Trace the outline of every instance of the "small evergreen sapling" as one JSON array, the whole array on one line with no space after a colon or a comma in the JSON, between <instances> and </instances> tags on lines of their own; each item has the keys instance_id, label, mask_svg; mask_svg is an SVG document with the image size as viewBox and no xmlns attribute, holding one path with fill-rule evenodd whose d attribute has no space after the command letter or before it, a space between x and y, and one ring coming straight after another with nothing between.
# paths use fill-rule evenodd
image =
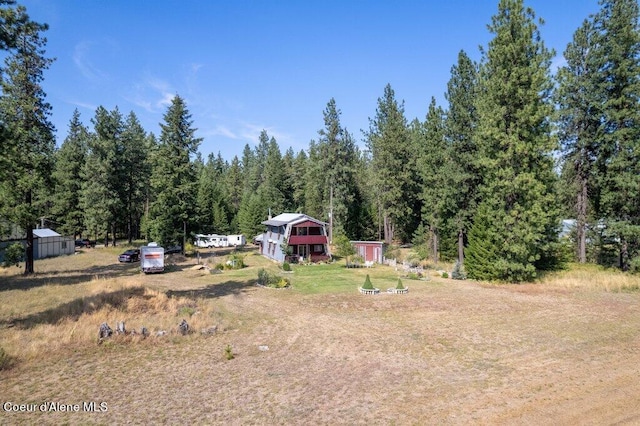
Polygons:
<instances>
[{"instance_id":1,"label":"small evergreen sapling","mask_svg":"<svg viewBox=\"0 0 640 426\"><path fill-rule=\"evenodd\" d=\"M460 262L456 260L456 262L453 269L451 274L451 278L455 280L462 280L466 279L466 275Z\"/></svg>"},{"instance_id":2,"label":"small evergreen sapling","mask_svg":"<svg viewBox=\"0 0 640 426\"><path fill-rule=\"evenodd\" d=\"M403 290L404 288L403 284L400 278L399 280L398 278L398 282L396 288L398 290Z\"/></svg>"},{"instance_id":3,"label":"small evergreen sapling","mask_svg":"<svg viewBox=\"0 0 640 426\"><path fill-rule=\"evenodd\" d=\"M369 274L367 274L366 277L365 282L362 287L363 289L370 290L374 289L370 279Z\"/></svg>"}]
</instances>

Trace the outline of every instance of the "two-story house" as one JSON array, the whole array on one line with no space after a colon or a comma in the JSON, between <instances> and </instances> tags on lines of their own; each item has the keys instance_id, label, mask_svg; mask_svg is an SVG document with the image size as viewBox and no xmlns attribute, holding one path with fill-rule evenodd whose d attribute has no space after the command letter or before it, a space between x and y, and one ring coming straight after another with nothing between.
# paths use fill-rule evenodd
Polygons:
<instances>
[{"instance_id":1,"label":"two-story house","mask_svg":"<svg viewBox=\"0 0 640 426\"><path fill-rule=\"evenodd\" d=\"M267 257L280 262L287 260L295 262L310 259L314 262L331 259L327 235L326 223L300 213L283 213L261 223L267 227L262 239L261 253Z\"/></svg>"}]
</instances>

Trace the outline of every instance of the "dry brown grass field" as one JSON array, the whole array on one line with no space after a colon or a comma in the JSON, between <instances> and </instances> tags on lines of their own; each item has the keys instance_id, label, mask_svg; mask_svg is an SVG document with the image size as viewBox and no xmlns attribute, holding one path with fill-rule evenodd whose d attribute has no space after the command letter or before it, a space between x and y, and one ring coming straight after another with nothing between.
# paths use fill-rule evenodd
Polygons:
<instances>
[{"instance_id":1,"label":"dry brown grass field","mask_svg":"<svg viewBox=\"0 0 640 426\"><path fill-rule=\"evenodd\" d=\"M71 256L36 262L36 276L25 279L17 268L0 270L0 345L10 357L10 366L0 372L0 424L160 424L528 424L640 424L640 278L591 267L579 267L549 275L534 284L497 285L432 277L427 281L402 280L410 289L407 295L386 294L384 290L395 285L399 273L387 266L353 270L337 265L297 266L289 277L293 287L282 291L256 287L257 269L264 267L276 273L278 267L255 253L245 252L246 269L215 274L191 268L196 261L175 256L165 274L145 275L138 272L138 265L117 264L118 248L96 248ZM98 345L98 326L105 321L113 328L122 319L130 330L146 326L153 336L115 336ZM383 293L364 297L356 291L367 273ZM44 402L78 406L79 411L39 411ZM177 333L177 326L184 317L194 331L185 337ZM226 253L217 252L215 257L202 257L208 265L224 262ZM35 412L17 412L18 404L35 405ZM96 412L83 411L83 403L96 402ZM199 331L217 325L217 333L206 336ZM226 348L230 347L235 358L227 359ZM167 330L167 336L155 337L158 330Z\"/></svg>"}]
</instances>

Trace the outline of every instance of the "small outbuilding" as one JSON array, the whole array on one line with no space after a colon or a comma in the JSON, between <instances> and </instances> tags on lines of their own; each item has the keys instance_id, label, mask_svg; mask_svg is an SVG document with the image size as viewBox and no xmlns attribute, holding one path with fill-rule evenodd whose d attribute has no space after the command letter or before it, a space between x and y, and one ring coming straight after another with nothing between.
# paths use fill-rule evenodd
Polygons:
<instances>
[{"instance_id":1,"label":"small outbuilding","mask_svg":"<svg viewBox=\"0 0 640 426\"><path fill-rule=\"evenodd\" d=\"M70 237L65 237L50 229L46 228L33 230L34 236L34 259L40 259L62 255L71 254L75 253L75 247L74 240Z\"/></svg>"},{"instance_id":2,"label":"small outbuilding","mask_svg":"<svg viewBox=\"0 0 640 426\"><path fill-rule=\"evenodd\" d=\"M382 264L384 252L386 245L383 241L351 241L351 244L356 248L356 254L362 257L365 262L372 262Z\"/></svg>"}]
</instances>

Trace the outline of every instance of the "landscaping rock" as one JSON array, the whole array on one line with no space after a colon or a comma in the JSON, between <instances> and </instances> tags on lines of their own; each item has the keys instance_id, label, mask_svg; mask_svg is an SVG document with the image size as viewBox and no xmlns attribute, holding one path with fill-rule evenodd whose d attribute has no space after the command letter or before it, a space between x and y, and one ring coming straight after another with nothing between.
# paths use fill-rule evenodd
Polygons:
<instances>
[{"instance_id":1,"label":"landscaping rock","mask_svg":"<svg viewBox=\"0 0 640 426\"><path fill-rule=\"evenodd\" d=\"M179 326L179 330L182 335L184 335L188 334L189 330L189 326L185 319L183 319Z\"/></svg>"},{"instance_id":2,"label":"landscaping rock","mask_svg":"<svg viewBox=\"0 0 640 426\"><path fill-rule=\"evenodd\" d=\"M113 333L113 331L110 327L106 322L105 322L100 325L99 330L99 340L101 341L106 338L110 338Z\"/></svg>"}]
</instances>

